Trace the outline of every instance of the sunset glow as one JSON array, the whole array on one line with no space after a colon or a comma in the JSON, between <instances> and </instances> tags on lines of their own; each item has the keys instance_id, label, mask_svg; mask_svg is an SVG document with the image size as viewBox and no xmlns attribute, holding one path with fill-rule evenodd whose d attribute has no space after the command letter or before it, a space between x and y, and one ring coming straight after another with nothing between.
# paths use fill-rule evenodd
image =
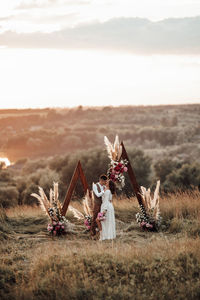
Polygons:
<instances>
[{"instance_id":1,"label":"sunset glow","mask_svg":"<svg viewBox=\"0 0 200 300\"><path fill-rule=\"evenodd\" d=\"M1 49L0 64L1 65L0 74L1 87L0 94L0 108L55 107L69 107L81 105L87 105L91 106L131 104L136 105L144 105L194 103L199 101L200 89L200 57L174 56L139 56L128 54L106 53L87 51L81 51L45 50L46 49L28 50L9 50Z\"/></svg>"},{"instance_id":2,"label":"sunset glow","mask_svg":"<svg viewBox=\"0 0 200 300\"><path fill-rule=\"evenodd\" d=\"M87 0L39 0L35 1L12 0L0 2L0 80L1 84L0 95L0 108L18 108L71 107L81 105L93 106L114 105L149 105L195 103L200 103L200 45L199 41L200 23L200 8L199 1L175 0L164 1L156 0L112 0L108 1L100 0L93 1Z\"/></svg>"},{"instance_id":3,"label":"sunset glow","mask_svg":"<svg viewBox=\"0 0 200 300\"><path fill-rule=\"evenodd\" d=\"M11 163L8 158L2 157L0 157L0 163L4 163L5 164L5 168L6 168L11 165Z\"/></svg>"}]
</instances>

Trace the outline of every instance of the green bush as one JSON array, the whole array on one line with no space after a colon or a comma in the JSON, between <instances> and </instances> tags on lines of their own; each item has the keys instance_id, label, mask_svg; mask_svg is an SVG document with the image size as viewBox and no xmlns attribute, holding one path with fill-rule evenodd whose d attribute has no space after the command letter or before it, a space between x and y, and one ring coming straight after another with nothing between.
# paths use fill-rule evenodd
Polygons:
<instances>
[{"instance_id":1,"label":"green bush","mask_svg":"<svg viewBox=\"0 0 200 300\"><path fill-rule=\"evenodd\" d=\"M0 189L0 205L1 205L5 208L16 206L18 203L19 192L18 191L16 187L12 186L6 186L8 187L1 186Z\"/></svg>"},{"instance_id":2,"label":"green bush","mask_svg":"<svg viewBox=\"0 0 200 300\"><path fill-rule=\"evenodd\" d=\"M191 188L194 186L198 186L200 189L200 164L196 163L194 163L190 165L188 164L183 164L181 168L173 170L166 178L166 183L168 183L171 188L171 189L175 190L177 189L186 190Z\"/></svg>"}]
</instances>

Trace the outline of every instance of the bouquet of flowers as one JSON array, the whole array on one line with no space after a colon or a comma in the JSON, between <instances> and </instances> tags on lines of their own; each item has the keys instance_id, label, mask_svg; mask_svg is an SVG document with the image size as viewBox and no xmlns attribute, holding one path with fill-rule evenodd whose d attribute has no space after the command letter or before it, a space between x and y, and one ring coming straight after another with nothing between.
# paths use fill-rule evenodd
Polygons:
<instances>
[{"instance_id":1,"label":"bouquet of flowers","mask_svg":"<svg viewBox=\"0 0 200 300\"><path fill-rule=\"evenodd\" d=\"M143 230L150 231L157 231L159 228L161 224L162 219L160 214L159 203L159 193L160 181L157 181L156 189L155 190L153 200L151 197L150 193L150 189L146 190L147 189L141 186L141 195L143 200L143 204L140 205L140 208L141 212L136 214L136 220L140 225L140 226Z\"/></svg>"},{"instance_id":2,"label":"bouquet of flowers","mask_svg":"<svg viewBox=\"0 0 200 300\"><path fill-rule=\"evenodd\" d=\"M61 221L57 222L53 221L53 222L48 224L47 228L48 232L52 234L53 235L63 235L61 234L65 233L65 226L64 222L59 222Z\"/></svg>"},{"instance_id":3,"label":"bouquet of flowers","mask_svg":"<svg viewBox=\"0 0 200 300\"><path fill-rule=\"evenodd\" d=\"M146 231L155 231L156 229L155 225L156 227L155 221L151 219L149 215L145 214L143 206L140 206L141 212L142 213L137 213L136 216L136 220L140 225L141 228Z\"/></svg>"},{"instance_id":4,"label":"bouquet of flowers","mask_svg":"<svg viewBox=\"0 0 200 300\"><path fill-rule=\"evenodd\" d=\"M50 189L49 200L47 197L44 191L40 186L39 189L39 195L34 193L30 195L36 198L37 198L40 204L41 208L45 211L48 216L50 220L50 222L47 227L48 232L55 236L57 235L61 235L67 232L70 232L72 227L69 221L62 214L62 207L60 202L58 199L58 183L54 183L54 185L53 189Z\"/></svg>"},{"instance_id":5,"label":"bouquet of flowers","mask_svg":"<svg viewBox=\"0 0 200 300\"><path fill-rule=\"evenodd\" d=\"M84 224L89 232L89 229L90 231L92 221L92 217L88 215L85 216Z\"/></svg>"},{"instance_id":6,"label":"bouquet of flowers","mask_svg":"<svg viewBox=\"0 0 200 300\"><path fill-rule=\"evenodd\" d=\"M128 171L127 164L128 166L128 162L125 158L124 161L121 157L122 153L122 147L119 142L119 138L117 134L113 146L106 136L104 137L104 141L107 148L108 155L111 161L108 168L107 174L110 179L114 182L115 182L117 187L120 189L122 189L125 185L125 180L124 173Z\"/></svg>"},{"instance_id":7,"label":"bouquet of flowers","mask_svg":"<svg viewBox=\"0 0 200 300\"><path fill-rule=\"evenodd\" d=\"M126 160L122 160L122 158L119 162L115 161L111 161L111 162L108 169L107 174L110 179L115 182L119 189L123 188L125 185L125 178L123 173L128 171L127 164L128 166L128 161Z\"/></svg>"},{"instance_id":8,"label":"bouquet of flowers","mask_svg":"<svg viewBox=\"0 0 200 300\"><path fill-rule=\"evenodd\" d=\"M97 217L99 221L104 221L106 218L105 213L99 212Z\"/></svg>"}]
</instances>

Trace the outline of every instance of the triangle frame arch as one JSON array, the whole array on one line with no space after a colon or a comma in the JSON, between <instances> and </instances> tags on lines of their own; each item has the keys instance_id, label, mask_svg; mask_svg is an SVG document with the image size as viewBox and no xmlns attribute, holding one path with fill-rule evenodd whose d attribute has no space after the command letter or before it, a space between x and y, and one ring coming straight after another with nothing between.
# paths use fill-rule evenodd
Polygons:
<instances>
[{"instance_id":1,"label":"triangle frame arch","mask_svg":"<svg viewBox=\"0 0 200 300\"><path fill-rule=\"evenodd\" d=\"M89 190L89 194L91 198L91 192L89 188L89 186L80 161L79 160L72 176L71 181L68 188L63 204L62 209L62 215L65 215L67 211L72 195L77 183L77 182L80 177L83 188L85 195L88 189ZM139 204L143 209L145 214L146 214L145 209L143 205L143 201L139 184L137 182L135 174L132 167L126 150L123 142L121 142L122 149L122 153L121 157L122 159L126 159L128 162L128 166L127 164L129 178L132 184L133 190L134 191L137 198Z\"/></svg>"}]
</instances>

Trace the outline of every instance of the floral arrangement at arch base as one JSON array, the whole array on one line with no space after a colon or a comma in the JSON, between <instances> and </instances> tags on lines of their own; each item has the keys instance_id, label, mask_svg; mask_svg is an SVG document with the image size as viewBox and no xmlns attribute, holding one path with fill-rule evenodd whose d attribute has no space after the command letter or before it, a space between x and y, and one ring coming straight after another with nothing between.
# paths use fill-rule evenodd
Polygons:
<instances>
[{"instance_id":1,"label":"floral arrangement at arch base","mask_svg":"<svg viewBox=\"0 0 200 300\"><path fill-rule=\"evenodd\" d=\"M108 167L107 176L116 184L117 188L121 190L125 185L125 181L124 172L125 174L128 170L127 165L128 165L128 161L125 159L123 159L121 158L122 154L122 147L120 143L119 142L119 138L117 134L115 138L114 144L111 143L105 135L104 140L107 149L108 155L111 161Z\"/></svg>"},{"instance_id":2,"label":"floral arrangement at arch base","mask_svg":"<svg viewBox=\"0 0 200 300\"><path fill-rule=\"evenodd\" d=\"M58 183L54 183L53 188L54 189L50 189L49 198L49 200L47 197L44 191L40 186L39 189L39 194L32 193L31 196L35 197L39 201L41 208L45 211L48 216L50 220L50 221L47 227L48 232L53 236L60 236L67 233L72 231L72 225L62 214L62 207L60 202L58 198L59 194L58 193Z\"/></svg>"},{"instance_id":3,"label":"floral arrangement at arch base","mask_svg":"<svg viewBox=\"0 0 200 300\"><path fill-rule=\"evenodd\" d=\"M93 193L92 192L92 197L90 197L89 190L87 190L86 194L82 202L83 206L83 209L84 213L80 212L79 210L75 208L71 205L69 205L69 210L73 213L74 217L80 220L83 220L85 226L87 231L89 232L91 227L93 215L93 211L94 201Z\"/></svg>"},{"instance_id":4,"label":"floral arrangement at arch base","mask_svg":"<svg viewBox=\"0 0 200 300\"><path fill-rule=\"evenodd\" d=\"M140 206L140 208L141 212L136 214L136 219L142 229L146 231L157 231L159 228L161 224L162 218L160 214L159 203L159 193L160 181L157 181L156 189L155 189L153 198L151 198L151 194L150 187L147 191L145 187L141 186L141 190L142 202L143 202Z\"/></svg>"}]
</instances>

